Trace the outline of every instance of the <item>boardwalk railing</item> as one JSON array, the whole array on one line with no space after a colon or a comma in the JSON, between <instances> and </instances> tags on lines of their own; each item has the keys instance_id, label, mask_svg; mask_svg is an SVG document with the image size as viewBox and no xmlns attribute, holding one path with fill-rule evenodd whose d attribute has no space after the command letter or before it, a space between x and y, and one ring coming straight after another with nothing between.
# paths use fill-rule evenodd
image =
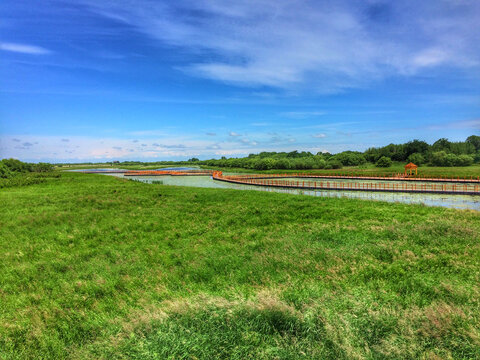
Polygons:
<instances>
[{"instance_id":1,"label":"boardwalk railing","mask_svg":"<svg viewBox=\"0 0 480 360\"><path fill-rule=\"evenodd\" d=\"M480 184L480 176L450 177L423 177L419 176L413 177L407 177L402 174L383 174L371 176L367 176L361 175L340 173L328 174L296 173L286 173L284 174L252 174L234 175L240 178L253 179L298 178L333 179L369 180L399 181L420 182L436 182L467 183Z\"/></svg>"},{"instance_id":2,"label":"boardwalk railing","mask_svg":"<svg viewBox=\"0 0 480 360\"><path fill-rule=\"evenodd\" d=\"M124 172L124 176L164 176L168 175L175 176L199 176L204 175L209 176L213 174L213 170L183 170L179 171L165 170L142 170L140 171L135 170Z\"/></svg>"},{"instance_id":3,"label":"boardwalk railing","mask_svg":"<svg viewBox=\"0 0 480 360\"><path fill-rule=\"evenodd\" d=\"M480 195L480 184L474 184L466 183L462 184L450 183L437 183L433 182L427 183L409 183L405 182L401 183L344 182L332 181L314 181L304 180L303 177L308 178L313 176L305 175L297 175L298 178L302 177L302 180L297 181L293 180L280 180L285 177L292 178L292 174L265 177L264 175L225 175L220 171L214 171L212 175L214 180L223 181L248 185L275 187L304 189L313 190L329 190L352 191L389 192L420 193L452 194L467 195Z\"/></svg>"}]
</instances>

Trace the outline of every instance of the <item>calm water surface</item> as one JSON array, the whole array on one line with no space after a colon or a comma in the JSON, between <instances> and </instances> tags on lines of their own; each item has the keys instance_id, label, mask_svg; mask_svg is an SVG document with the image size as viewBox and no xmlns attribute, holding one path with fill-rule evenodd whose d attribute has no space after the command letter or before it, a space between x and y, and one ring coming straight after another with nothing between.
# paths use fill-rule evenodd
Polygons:
<instances>
[{"instance_id":1,"label":"calm water surface","mask_svg":"<svg viewBox=\"0 0 480 360\"><path fill-rule=\"evenodd\" d=\"M226 188L242 190L249 190L266 191L314 196L329 197L341 197L382 201L421 204L429 206L438 206L461 209L471 209L480 211L480 196L456 195L391 193L354 191L304 190L260 187L249 185L236 184L218 181L214 181L210 176L143 176L137 177L133 176L129 176L125 178L150 183L153 181L162 181L163 184L168 185L215 188ZM123 177L123 174L108 174L112 176ZM337 182L349 182L352 180L334 180Z\"/></svg>"}]
</instances>

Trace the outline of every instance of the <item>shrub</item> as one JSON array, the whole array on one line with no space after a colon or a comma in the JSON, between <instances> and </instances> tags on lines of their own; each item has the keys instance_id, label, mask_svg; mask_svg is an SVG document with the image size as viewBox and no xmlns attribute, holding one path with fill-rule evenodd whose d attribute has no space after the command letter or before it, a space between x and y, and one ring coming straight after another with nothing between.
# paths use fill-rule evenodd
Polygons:
<instances>
[{"instance_id":1,"label":"shrub","mask_svg":"<svg viewBox=\"0 0 480 360\"><path fill-rule=\"evenodd\" d=\"M379 167L390 167L392 165L392 161L389 157L383 156L376 162L376 166Z\"/></svg>"},{"instance_id":2,"label":"shrub","mask_svg":"<svg viewBox=\"0 0 480 360\"><path fill-rule=\"evenodd\" d=\"M12 171L2 162L4 161L0 162L0 178L8 178L12 175Z\"/></svg>"},{"instance_id":3,"label":"shrub","mask_svg":"<svg viewBox=\"0 0 480 360\"><path fill-rule=\"evenodd\" d=\"M474 157L474 162L476 163L480 163L480 150L478 151L477 152Z\"/></svg>"},{"instance_id":4,"label":"shrub","mask_svg":"<svg viewBox=\"0 0 480 360\"><path fill-rule=\"evenodd\" d=\"M467 155L458 155L457 158L456 166L468 166L473 164L473 159L471 156Z\"/></svg>"},{"instance_id":5,"label":"shrub","mask_svg":"<svg viewBox=\"0 0 480 360\"><path fill-rule=\"evenodd\" d=\"M433 165L450 167L455 166L467 166L471 165L474 161L474 157L467 155L457 155L449 153L449 155L443 151L439 151L441 152L436 152L432 154L432 159L431 161Z\"/></svg>"},{"instance_id":6,"label":"shrub","mask_svg":"<svg viewBox=\"0 0 480 360\"><path fill-rule=\"evenodd\" d=\"M341 162L337 160L333 159L331 160L329 160L328 165L330 165L330 168L333 169L341 169L343 166Z\"/></svg>"},{"instance_id":7,"label":"shrub","mask_svg":"<svg viewBox=\"0 0 480 360\"><path fill-rule=\"evenodd\" d=\"M360 153L349 151L345 151L334 156L335 159L340 162L345 166L357 166L366 163L366 159L364 155Z\"/></svg>"},{"instance_id":8,"label":"shrub","mask_svg":"<svg viewBox=\"0 0 480 360\"><path fill-rule=\"evenodd\" d=\"M457 166L458 161L458 157L454 154L447 154L444 158L444 165L442 166L446 166L450 167L453 166Z\"/></svg>"},{"instance_id":9,"label":"shrub","mask_svg":"<svg viewBox=\"0 0 480 360\"><path fill-rule=\"evenodd\" d=\"M321 159L316 158L315 161L315 168L318 169L324 169L326 165L327 164L325 160L320 158Z\"/></svg>"},{"instance_id":10,"label":"shrub","mask_svg":"<svg viewBox=\"0 0 480 360\"><path fill-rule=\"evenodd\" d=\"M431 161L432 165L439 166L448 166L444 164L446 164L446 160L445 159L447 155L445 151L437 151L439 152L434 152L431 157Z\"/></svg>"},{"instance_id":11,"label":"shrub","mask_svg":"<svg viewBox=\"0 0 480 360\"><path fill-rule=\"evenodd\" d=\"M54 170L54 166L52 164L46 163L40 163L36 164L33 164L32 167L32 171L35 172L50 172Z\"/></svg>"},{"instance_id":12,"label":"shrub","mask_svg":"<svg viewBox=\"0 0 480 360\"><path fill-rule=\"evenodd\" d=\"M290 169L292 166L290 162L287 158L282 158L277 160L276 159L276 164L275 168L280 169Z\"/></svg>"},{"instance_id":13,"label":"shrub","mask_svg":"<svg viewBox=\"0 0 480 360\"><path fill-rule=\"evenodd\" d=\"M30 164L26 163L23 162L16 159L11 158L9 159L4 159L0 161L4 164L4 165L8 167L11 172L28 172L32 170Z\"/></svg>"},{"instance_id":14,"label":"shrub","mask_svg":"<svg viewBox=\"0 0 480 360\"><path fill-rule=\"evenodd\" d=\"M254 166L256 170L269 170L274 168L276 164L276 162L274 159L270 158L262 158L264 159L259 159L256 161Z\"/></svg>"}]
</instances>

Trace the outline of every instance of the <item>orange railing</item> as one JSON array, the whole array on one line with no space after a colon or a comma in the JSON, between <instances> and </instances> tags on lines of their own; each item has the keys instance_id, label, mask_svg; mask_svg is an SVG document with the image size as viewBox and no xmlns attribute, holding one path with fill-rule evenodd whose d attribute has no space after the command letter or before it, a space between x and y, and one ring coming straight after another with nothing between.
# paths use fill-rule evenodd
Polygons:
<instances>
[{"instance_id":1,"label":"orange railing","mask_svg":"<svg viewBox=\"0 0 480 360\"><path fill-rule=\"evenodd\" d=\"M301 181L289 180L280 180L277 178L294 177L290 174L275 174L278 176L270 176L266 179L264 175L225 175L220 171L214 171L212 175L213 179L223 181L248 185L276 187L305 189L358 191L391 192L424 193L455 194L480 195L480 185L476 184L434 183L435 182L421 184L411 183L385 183L353 182L319 181L299 180ZM298 178L310 178L309 174L303 175L296 174Z\"/></svg>"},{"instance_id":2,"label":"orange railing","mask_svg":"<svg viewBox=\"0 0 480 360\"><path fill-rule=\"evenodd\" d=\"M461 177L457 176L456 178L448 177L405 177L404 174L383 174L368 176L352 174L340 173L328 174L330 175L323 174L301 173L288 173L283 174L255 174L235 175L239 177L249 179L261 179L284 178L293 178L297 177L302 178L337 179L368 180L402 181L434 182L471 183L476 183L480 184L480 176L469 176Z\"/></svg>"},{"instance_id":3,"label":"orange railing","mask_svg":"<svg viewBox=\"0 0 480 360\"><path fill-rule=\"evenodd\" d=\"M123 174L126 176L162 176L166 175L181 176L189 176L210 175L214 174L212 170L185 170L181 171L161 170L142 170L140 171L134 170L128 171Z\"/></svg>"}]
</instances>

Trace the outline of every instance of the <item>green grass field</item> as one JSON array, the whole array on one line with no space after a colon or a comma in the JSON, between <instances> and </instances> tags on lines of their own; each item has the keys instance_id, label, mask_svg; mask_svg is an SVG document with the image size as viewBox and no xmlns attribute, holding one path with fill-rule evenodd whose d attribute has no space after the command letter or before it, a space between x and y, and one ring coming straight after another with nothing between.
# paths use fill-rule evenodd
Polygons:
<instances>
[{"instance_id":1,"label":"green grass field","mask_svg":"<svg viewBox=\"0 0 480 360\"><path fill-rule=\"evenodd\" d=\"M46 178L44 183L0 189L0 359L94 359L417 359L480 359L480 213L422 206L332 198L322 198L274 193L150 185L107 176L63 173L61 177Z\"/></svg>"}]
</instances>

